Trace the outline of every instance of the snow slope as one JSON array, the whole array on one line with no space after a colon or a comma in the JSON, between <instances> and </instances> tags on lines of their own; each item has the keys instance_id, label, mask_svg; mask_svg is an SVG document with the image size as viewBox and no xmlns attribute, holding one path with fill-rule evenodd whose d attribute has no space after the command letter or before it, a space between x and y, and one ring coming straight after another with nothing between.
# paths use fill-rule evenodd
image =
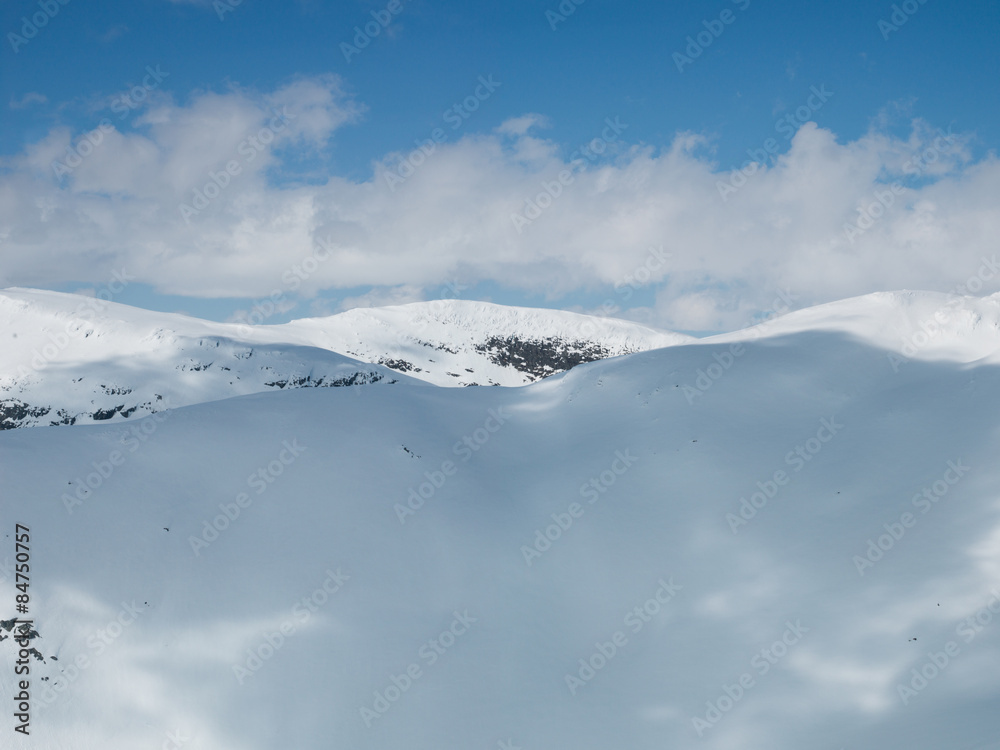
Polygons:
<instances>
[{"instance_id":1,"label":"snow slope","mask_svg":"<svg viewBox=\"0 0 1000 750\"><path fill-rule=\"evenodd\" d=\"M629 322L554 311L505 307L483 303L446 301L353 311L331 317L304 320L278 326L219 324L180 315L157 313L85 297L34 290L10 289L0 293L0 428L93 422L147 415L162 410L166 404L182 406L273 389L397 382L410 376L439 385L521 385L584 362L689 341L691 337L649 329Z\"/></svg>"},{"instance_id":2,"label":"snow slope","mask_svg":"<svg viewBox=\"0 0 1000 750\"><path fill-rule=\"evenodd\" d=\"M14 657L11 640L0 641L0 705L6 706L5 746L48 750L344 748L363 750L499 748L840 750L996 750L1000 675L1000 434L1000 370L977 339L899 364L892 359L893 319L871 318L864 298L838 308L851 330L801 321L785 331L733 341L697 342L587 364L523 388L427 388L403 381L390 388L285 389L167 411L139 422L0 432L1 562L12 565L15 522L32 529L32 609L43 661L32 661L32 738L27 742L10 732ZM0 582L0 620L13 610L13 575ZM992 300L968 301L986 323Z\"/></svg>"},{"instance_id":3,"label":"snow slope","mask_svg":"<svg viewBox=\"0 0 1000 750\"><path fill-rule=\"evenodd\" d=\"M809 331L838 332L886 349L904 359L944 360L967 362L983 359L994 362L1000 354L1000 293L981 298L923 291L899 291L875 293L798 310L746 329L700 340L710 344L751 340Z\"/></svg>"},{"instance_id":4,"label":"snow slope","mask_svg":"<svg viewBox=\"0 0 1000 750\"><path fill-rule=\"evenodd\" d=\"M365 361L385 364L437 385L489 385L520 386L585 362L695 341L692 336L653 329L620 319L595 317L554 310L533 309L457 300L439 300L379 308L358 308L330 317L298 320L275 328L283 339L327 348Z\"/></svg>"},{"instance_id":5,"label":"snow slope","mask_svg":"<svg viewBox=\"0 0 1000 750\"><path fill-rule=\"evenodd\" d=\"M361 383L393 383L404 377L382 366L367 364L320 348L270 341L263 337L241 336L236 326L218 324L178 315L158 313L73 295L31 290L6 290L0 293L0 428L93 422L145 416L171 406L180 406L286 387L328 387Z\"/></svg>"}]
</instances>

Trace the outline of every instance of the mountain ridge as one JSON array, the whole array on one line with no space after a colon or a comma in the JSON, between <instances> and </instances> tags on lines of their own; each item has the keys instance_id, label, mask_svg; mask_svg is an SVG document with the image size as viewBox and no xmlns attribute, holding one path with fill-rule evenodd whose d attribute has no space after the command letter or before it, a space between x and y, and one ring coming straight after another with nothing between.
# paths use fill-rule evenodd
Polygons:
<instances>
[{"instance_id":1,"label":"mountain ridge","mask_svg":"<svg viewBox=\"0 0 1000 750\"><path fill-rule=\"evenodd\" d=\"M463 300L440 300L379 308L358 308L336 315L265 326L213 322L174 313L161 313L77 295L25 289L0 290L0 429L123 420L155 413L169 405L180 406L270 390L404 383L449 387L482 385L523 386L594 361L664 348L730 344L729 358L740 357L738 345L810 331L833 331L848 334L884 350L896 370L914 359L947 359L960 362L995 361L1000 355L1000 294L980 298L912 291L881 292L800 309L745 329L699 339L622 320L554 310L514 307ZM696 389L700 395L724 369L722 363L709 364Z\"/></svg>"},{"instance_id":2,"label":"mountain ridge","mask_svg":"<svg viewBox=\"0 0 1000 750\"><path fill-rule=\"evenodd\" d=\"M76 295L23 289L0 290L0 428L61 425L123 419L155 413L168 403L179 406L274 389L410 382L443 386L522 385L585 362L689 340L687 336L658 331L624 321L603 320L566 312L504 307L487 303L441 301L373 310L366 309L272 326L218 323L173 313L160 313Z\"/></svg>"}]
</instances>

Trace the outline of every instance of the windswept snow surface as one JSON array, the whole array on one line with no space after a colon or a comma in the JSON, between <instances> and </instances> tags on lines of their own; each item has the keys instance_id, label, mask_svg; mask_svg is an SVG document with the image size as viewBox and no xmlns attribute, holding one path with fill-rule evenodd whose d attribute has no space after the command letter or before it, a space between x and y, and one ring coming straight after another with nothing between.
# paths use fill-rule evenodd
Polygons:
<instances>
[{"instance_id":1,"label":"windswept snow surface","mask_svg":"<svg viewBox=\"0 0 1000 750\"><path fill-rule=\"evenodd\" d=\"M5 706L4 746L52 750L348 748L360 750L572 749L996 750L1000 693L1000 369L996 360L995 299L966 300L944 347L927 346L900 362L898 334L914 331L943 296L902 294L860 299L768 324L760 335L686 344L586 364L523 388L433 388L402 381L391 387L286 389L189 406L126 422L0 432L0 620L14 615L14 523L31 528L31 609L43 661L31 660L31 738L12 733L15 648L0 641L0 705Z\"/></svg>"}]
</instances>

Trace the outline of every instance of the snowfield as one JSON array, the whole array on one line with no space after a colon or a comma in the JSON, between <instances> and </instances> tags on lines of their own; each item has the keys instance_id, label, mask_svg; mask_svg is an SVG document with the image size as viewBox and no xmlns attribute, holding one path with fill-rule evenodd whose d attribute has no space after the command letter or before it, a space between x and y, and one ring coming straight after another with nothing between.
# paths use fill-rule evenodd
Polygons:
<instances>
[{"instance_id":1,"label":"snowfield","mask_svg":"<svg viewBox=\"0 0 1000 750\"><path fill-rule=\"evenodd\" d=\"M1000 675L1000 295L980 299L901 291L867 296L793 313L748 330L700 340L662 339L604 320L559 331L559 315L534 324L520 312L497 329L518 340L592 341L633 335L634 354L599 360L518 388L447 388L375 364L377 355L451 368L420 343L389 350L388 337L408 336L467 353L493 334L485 322L471 330L462 322L506 313L465 303L413 330L425 307L365 311L356 342L315 320L262 328L244 336L178 317L161 340L147 338L165 316L129 312L117 329L105 323L37 375L36 389L54 402L66 382L115 357L121 372L191 405L115 416L107 422L0 432L0 621L14 616L15 523L31 533L31 605L40 659L31 658L31 737L13 734L15 643L0 641L0 693L4 746L66 750L346 748L357 750L578 749L997 750ZM180 355L204 363L200 341L217 341L228 365L242 346L265 352L280 375L386 373L399 382L325 388L267 388L226 399L175 367ZM16 343L2 328L6 373L43 340L23 326ZM494 377L481 355L464 360L484 378ZM31 294L5 292L4 315Z\"/></svg>"}]
</instances>

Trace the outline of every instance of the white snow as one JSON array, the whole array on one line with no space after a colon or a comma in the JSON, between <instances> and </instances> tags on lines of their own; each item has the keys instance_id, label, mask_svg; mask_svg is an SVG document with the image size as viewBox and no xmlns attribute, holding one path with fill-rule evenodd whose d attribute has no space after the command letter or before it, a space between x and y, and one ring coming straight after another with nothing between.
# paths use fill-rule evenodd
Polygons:
<instances>
[{"instance_id":1,"label":"white snow","mask_svg":"<svg viewBox=\"0 0 1000 750\"><path fill-rule=\"evenodd\" d=\"M434 388L405 377L391 387L314 388L256 393L107 424L0 432L0 620L13 615L14 523L31 528L31 606L45 663L32 660L32 737L27 743L12 734L15 653L10 639L0 643L0 698L5 746L53 750L343 748L362 750L571 749L996 750L1000 675L1000 454L997 300L964 298L946 331L901 363L901 344L946 297L914 292L858 298L772 320L758 337L744 332L598 361L521 388ZM170 335L218 336L218 328L194 330L178 319ZM163 318L130 321L133 338ZM582 682L580 658L601 666Z\"/></svg>"},{"instance_id":2,"label":"white snow","mask_svg":"<svg viewBox=\"0 0 1000 750\"><path fill-rule=\"evenodd\" d=\"M495 335L529 341L553 339L599 345L606 350L606 356L616 356L694 341L692 336L653 329L615 318L601 318L554 310L531 309L457 300L439 300L380 308L359 308L330 317L298 320L276 328L275 334L285 339L323 347L367 361L379 361L383 358L407 360L420 370L408 373L437 385L448 386L473 384L522 385L531 382L531 378L511 367L498 365L476 349Z\"/></svg>"},{"instance_id":3,"label":"white snow","mask_svg":"<svg viewBox=\"0 0 1000 750\"><path fill-rule=\"evenodd\" d=\"M838 332L898 353L902 357L920 359L940 359L963 362L969 362L985 358L993 362L1000 353L1000 293L981 298L923 291L900 291L876 293L802 309L743 330L702 339L707 344L789 335L809 331Z\"/></svg>"},{"instance_id":4,"label":"white snow","mask_svg":"<svg viewBox=\"0 0 1000 750\"><path fill-rule=\"evenodd\" d=\"M569 352L598 348L601 356L614 356L694 340L688 336L655 330L621 320L596 318L558 311L512 308L484 303L440 301L376 309L355 310L335 316L302 320L278 326L221 324L175 314L159 313L75 295L23 289L6 289L0 293L0 397L51 409L24 424L46 425L59 421L94 422L92 414L116 410L137 417L162 410L166 404L176 407L264 391L298 379L327 384L352 379L390 383L415 378L438 385L522 385L535 379L511 365L492 362L488 351L476 351L495 334L530 342L559 340ZM406 361L402 374L378 363ZM124 419L117 411L110 419Z\"/></svg>"},{"instance_id":5,"label":"white snow","mask_svg":"<svg viewBox=\"0 0 1000 750\"><path fill-rule=\"evenodd\" d=\"M81 424L96 421L90 416L101 409L109 413L119 407L133 418L161 411L167 406L181 406L263 391L291 380L305 378L327 384L352 377L366 381L394 382L407 378L384 367L366 364L319 348L270 341L265 337L242 336L235 325L218 324L174 314L158 313L74 295L20 289L0 291L0 401L9 399L51 409L33 421L43 426L67 418ZM111 419L125 419L117 412Z\"/></svg>"}]
</instances>

